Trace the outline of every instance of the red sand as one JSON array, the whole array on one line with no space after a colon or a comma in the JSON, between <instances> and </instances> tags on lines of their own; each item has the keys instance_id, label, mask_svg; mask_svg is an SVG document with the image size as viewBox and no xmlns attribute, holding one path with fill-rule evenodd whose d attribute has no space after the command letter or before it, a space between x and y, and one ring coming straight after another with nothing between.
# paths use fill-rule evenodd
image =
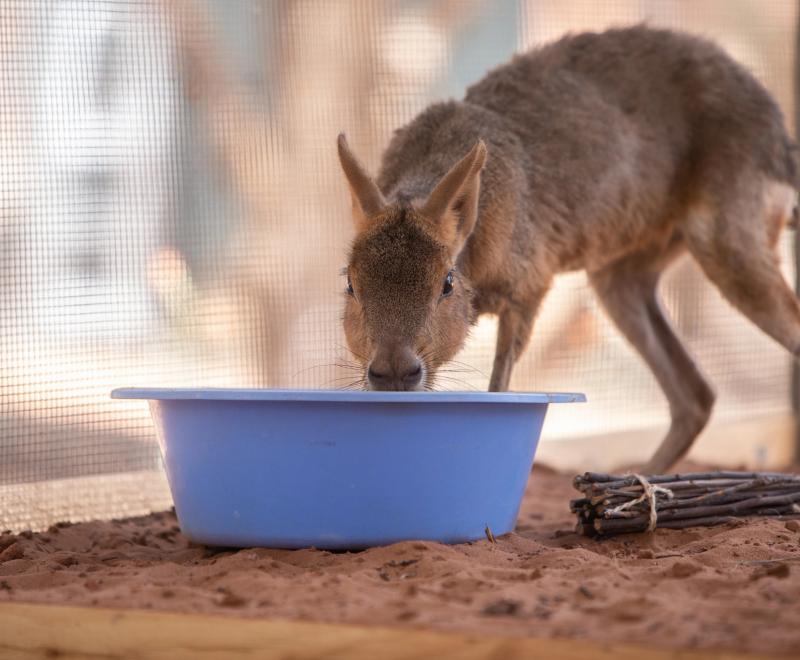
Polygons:
<instances>
[{"instance_id":1,"label":"red sand","mask_svg":"<svg viewBox=\"0 0 800 660\"><path fill-rule=\"evenodd\" d=\"M64 604L144 608L246 616L418 627L512 635L571 637L634 642L681 648L723 648L769 652L800 651L800 525L797 521L757 520L737 525L627 536L599 542L574 535L566 502L575 495L569 477L538 468L534 472L515 533L499 538L494 546L487 541L451 546L427 542L406 542L356 553L254 549L222 551L190 545L178 530L173 514L164 513L121 521L56 526L43 534L0 535L0 601L29 601Z\"/></svg>"}]
</instances>

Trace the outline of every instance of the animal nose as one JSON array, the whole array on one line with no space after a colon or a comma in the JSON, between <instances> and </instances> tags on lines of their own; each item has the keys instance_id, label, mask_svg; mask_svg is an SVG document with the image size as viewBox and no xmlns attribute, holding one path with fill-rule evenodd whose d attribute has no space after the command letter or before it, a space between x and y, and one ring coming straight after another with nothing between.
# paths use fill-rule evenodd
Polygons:
<instances>
[{"instance_id":1,"label":"animal nose","mask_svg":"<svg viewBox=\"0 0 800 660\"><path fill-rule=\"evenodd\" d=\"M421 381L423 373L421 361L414 354L394 356L394 359L379 356L374 359L367 370L367 375L370 387L374 390L393 390L400 391L417 389Z\"/></svg>"},{"instance_id":2,"label":"animal nose","mask_svg":"<svg viewBox=\"0 0 800 660\"><path fill-rule=\"evenodd\" d=\"M422 366L420 360L415 360L414 364L410 368L402 377L407 384L411 384L415 386L421 381L422 373Z\"/></svg>"}]
</instances>

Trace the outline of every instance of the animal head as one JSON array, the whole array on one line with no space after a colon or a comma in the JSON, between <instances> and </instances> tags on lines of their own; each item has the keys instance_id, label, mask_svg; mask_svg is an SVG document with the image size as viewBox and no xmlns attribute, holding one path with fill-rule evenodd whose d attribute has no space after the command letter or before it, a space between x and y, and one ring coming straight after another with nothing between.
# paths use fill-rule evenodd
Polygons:
<instances>
[{"instance_id":1,"label":"animal head","mask_svg":"<svg viewBox=\"0 0 800 660\"><path fill-rule=\"evenodd\" d=\"M426 199L388 201L349 149L344 135L339 135L338 147L340 161L351 192L356 235L348 260L344 328L348 346L365 371L364 382L369 390L419 390L431 387L436 372L443 363L453 358L465 341L473 316L470 284L456 267L459 255L477 221L480 174L486 159L486 147L481 140L437 182Z\"/></svg>"}]
</instances>

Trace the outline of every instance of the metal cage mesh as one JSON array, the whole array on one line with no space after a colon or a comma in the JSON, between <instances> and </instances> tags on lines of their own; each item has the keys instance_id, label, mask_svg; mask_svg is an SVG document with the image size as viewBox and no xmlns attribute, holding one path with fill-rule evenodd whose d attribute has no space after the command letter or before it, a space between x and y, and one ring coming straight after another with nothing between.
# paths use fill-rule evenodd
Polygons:
<instances>
[{"instance_id":1,"label":"metal cage mesh","mask_svg":"<svg viewBox=\"0 0 800 660\"><path fill-rule=\"evenodd\" d=\"M109 390L122 385L336 387L346 382L336 363L347 356L340 326L341 267L351 233L348 198L335 156L334 139L342 129L373 171L392 131L434 100L462 94L465 86L514 53L572 31L645 21L713 37L760 78L792 117L796 3L788 1L722 0L693 3L646 0L613 1L463 0L340 2L331 0L273 1L4 0L0 10L0 527L42 526L57 519L134 513L169 504L147 408L109 399ZM545 303L531 347L515 371L513 388L587 391L591 402L578 414L553 411L545 433L552 439L665 424L667 407L651 375L599 310L581 274L563 276ZM721 394L715 419L732 419L789 410L790 361L783 351L733 312L688 260L672 269L663 291L667 309ZM476 369L463 375L463 388L485 388L492 360L494 321L481 320L459 360ZM789 236L782 243L787 278L794 277Z\"/></svg>"}]
</instances>

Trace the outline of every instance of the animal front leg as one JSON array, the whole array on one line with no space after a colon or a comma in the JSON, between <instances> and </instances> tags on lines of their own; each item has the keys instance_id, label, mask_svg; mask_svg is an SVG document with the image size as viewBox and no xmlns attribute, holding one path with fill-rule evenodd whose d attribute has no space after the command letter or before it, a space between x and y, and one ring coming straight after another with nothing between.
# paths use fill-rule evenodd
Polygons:
<instances>
[{"instance_id":1,"label":"animal front leg","mask_svg":"<svg viewBox=\"0 0 800 660\"><path fill-rule=\"evenodd\" d=\"M669 430L655 454L642 469L642 474L655 474L665 472L687 452L710 418L715 396L713 390L685 347L675 334L662 308L657 293L657 285L661 272L682 248L676 243L671 249L651 249L632 254L590 275L590 280L601 302L613 321L647 363L668 400L672 419Z\"/></svg>"},{"instance_id":2,"label":"animal front leg","mask_svg":"<svg viewBox=\"0 0 800 660\"><path fill-rule=\"evenodd\" d=\"M524 351L530 338L534 318L542 297L541 295L533 306L527 307L509 306L500 313L499 318L495 357L488 391L495 392L507 391L514 365Z\"/></svg>"}]
</instances>

